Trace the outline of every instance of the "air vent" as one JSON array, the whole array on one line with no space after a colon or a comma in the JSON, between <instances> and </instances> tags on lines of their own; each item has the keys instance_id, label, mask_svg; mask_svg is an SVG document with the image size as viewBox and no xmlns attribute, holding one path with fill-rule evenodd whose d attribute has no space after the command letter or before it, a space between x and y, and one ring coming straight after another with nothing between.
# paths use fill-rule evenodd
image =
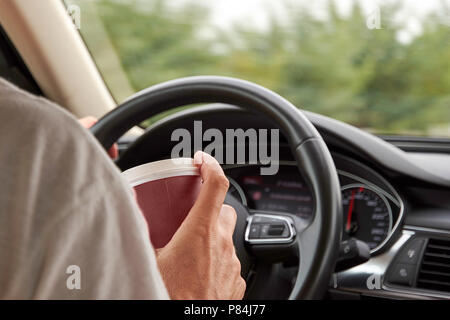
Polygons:
<instances>
[{"instance_id":1,"label":"air vent","mask_svg":"<svg viewBox=\"0 0 450 320\"><path fill-rule=\"evenodd\" d=\"M434 239L429 239L428 244L424 253L422 262L417 280L417 287L430 290L435 290L439 291L450 292L450 240Z\"/></svg>"}]
</instances>

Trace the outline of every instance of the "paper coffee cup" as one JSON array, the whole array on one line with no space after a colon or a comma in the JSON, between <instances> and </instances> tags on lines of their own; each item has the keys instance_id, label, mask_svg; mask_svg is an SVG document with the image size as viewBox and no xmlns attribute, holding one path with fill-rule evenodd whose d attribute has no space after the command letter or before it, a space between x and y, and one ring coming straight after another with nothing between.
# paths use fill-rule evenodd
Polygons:
<instances>
[{"instance_id":1,"label":"paper coffee cup","mask_svg":"<svg viewBox=\"0 0 450 320\"><path fill-rule=\"evenodd\" d=\"M130 184L135 190L138 203L146 219L149 229L151 242L155 248L160 248L165 246L170 240L185 218L192 207L199 193L201 185L201 179L198 167L195 166L192 158L177 158L152 162L131 168L123 172L124 176Z\"/></svg>"}]
</instances>

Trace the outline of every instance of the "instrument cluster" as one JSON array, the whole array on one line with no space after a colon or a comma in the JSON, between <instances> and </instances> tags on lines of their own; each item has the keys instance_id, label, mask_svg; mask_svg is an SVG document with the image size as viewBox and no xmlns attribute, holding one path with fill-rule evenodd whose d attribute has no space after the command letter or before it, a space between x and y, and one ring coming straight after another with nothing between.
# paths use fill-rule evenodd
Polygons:
<instances>
[{"instance_id":1,"label":"instrument cluster","mask_svg":"<svg viewBox=\"0 0 450 320\"><path fill-rule=\"evenodd\" d=\"M363 164L341 156L334 155L341 185L343 212L343 239L354 238L366 242L370 248L373 255L381 251L398 227L402 219L404 209L402 200L395 190L385 179ZM313 196L308 185L304 180L294 162L285 161L280 163L278 174L272 175L260 175L259 165L244 165L225 167L225 171L230 181L229 193L236 197L253 212L276 214L290 213L304 219L311 219L314 214L315 205Z\"/></svg>"}]
</instances>

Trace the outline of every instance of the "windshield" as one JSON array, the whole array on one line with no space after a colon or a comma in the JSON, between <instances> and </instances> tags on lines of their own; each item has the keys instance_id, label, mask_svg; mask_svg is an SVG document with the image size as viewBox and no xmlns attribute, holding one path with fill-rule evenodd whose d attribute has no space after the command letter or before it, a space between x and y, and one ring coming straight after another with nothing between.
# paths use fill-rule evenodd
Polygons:
<instances>
[{"instance_id":1,"label":"windshield","mask_svg":"<svg viewBox=\"0 0 450 320\"><path fill-rule=\"evenodd\" d=\"M80 31L108 87L118 103L137 91L166 80L195 75L219 75L236 77L255 82L273 90L286 98L298 107L338 119L377 134L391 134L450 137L450 0L359 1L237 0L70 0L65 3L80 8Z\"/></svg>"}]
</instances>

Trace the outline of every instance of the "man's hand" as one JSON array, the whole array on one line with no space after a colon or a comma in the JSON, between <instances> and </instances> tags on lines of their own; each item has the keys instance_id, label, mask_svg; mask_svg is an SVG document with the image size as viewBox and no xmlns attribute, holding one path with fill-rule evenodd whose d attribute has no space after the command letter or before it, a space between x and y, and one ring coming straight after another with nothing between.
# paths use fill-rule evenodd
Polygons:
<instances>
[{"instance_id":1,"label":"man's hand","mask_svg":"<svg viewBox=\"0 0 450 320\"><path fill-rule=\"evenodd\" d=\"M98 122L98 121L95 117L89 116L88 116L78 120L80 124L84 127L88 129L92 127L94 124ZM118 148L117 144L115 144L109 149L108 153L111 159L116 159L118 156Z\"/></svg>"},{"instance_id":2,"label":"man's hand","mask_svg":"<svg viewBox=\"0 0 450 320\"><path fill-rule=\"evenodd\" d=\"M171 299L242 299L245 292L246 284L244 280L240 275L241 265L235 253L232 237L236 222L236 211L231 207L223 204L229 183L217 161L211 156L205 153L197 152L194 157L194 163L199 164L203 184L199 195L193 207L186 218L169 243L157 251L157 262Z\"/></svg>"}]
</instances>

